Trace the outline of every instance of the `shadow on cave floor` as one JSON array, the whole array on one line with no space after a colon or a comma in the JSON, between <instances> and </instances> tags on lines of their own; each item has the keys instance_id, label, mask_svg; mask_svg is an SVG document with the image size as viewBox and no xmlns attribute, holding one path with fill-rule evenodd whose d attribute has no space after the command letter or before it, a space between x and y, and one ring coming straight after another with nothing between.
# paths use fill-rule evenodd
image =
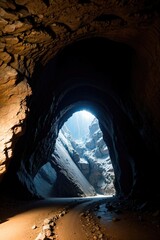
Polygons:
<instances>
[{"instance_id":1,"label":"shadow on cave floor","mask_svg":"<svg viewBox=\"0 0 160 240\"><path fill-rule=\"evenodd\" d=\"M11 218L19 214L21 214L25 212L31 211L35 209L55 207L55 210L61 208L66 205L71 205L85 201L89 201L91 199L101 199L112 198L112 196L105 196L99 195L91 197L92 196L86 197L55 197L43 199L27 199L23 198L23 199L18 196L17 197L7 193L2 193L0 197L0 224L1 224L7 221Z\"/></svg>"},{"instance_id":2,"label":"shadow on cave floor","mask_svg":"<svg viewBox=\"0 0 160 240\"><path fill-rule=\"evenodd\" d=\"M135 206L132 201L121 200L115 197L106 197L80 198L52 198L44 200L39 200L25 201L17 200L10 198L0 196L0 215L1 219L0 228L0 239L12 240L13 239L19 240L23 239L24 240L35 239L41 230L44 219L51 218L65 210L67 213L64 217L68 223L68 232L72 224L73 217L81 216L79 210L83 210L84 215L81 215L83 225L87 226L87 230L92 235L89 237L93 237L92 228L93 228L92 224L95 226L100 226L101 231L107 236L107 240L117 240L121 239L130 240L134 239L139 240L152 240L150 239L158 240L160 235L160 228L158 227L159 215L158 211L148 211L145 203L141 204L141 209L134 209ZM58 223L59 231L65 231L66 227L62 217ZM88 218L91 224L87 225ZM35 224L36 228L32 229ZM83 208L84 205L88 208ZM91 222L94 218L94 223ZM68 240L68 237L63 239Z\"/></svg>"},{"instance_id":3,"label":"shadow on cave floor","mask_svg":"<svg viewBox=\"0 0 160 240\"><path fill-rule=\"evenodd\" d=\"M4 239L9 240L15 239L19 240L22 239L26 240L30 239L34 239L38 233L39 229L42 225L44 219L50 216L51 217L60 213L65 209L73 208L75 205L90 201L92 199L96 199L98 202L103 196L98 197L88 198L50 198L42 200L20 200L10 195L10 196L1 195L0 198L0 239ZM31 229L34 224L39 227L34 233ZM16 239L11 237L11 232L14 231L13 237L17 233ZM26 233L28 236L27 238Z\"/></svg>"}]
</instances>

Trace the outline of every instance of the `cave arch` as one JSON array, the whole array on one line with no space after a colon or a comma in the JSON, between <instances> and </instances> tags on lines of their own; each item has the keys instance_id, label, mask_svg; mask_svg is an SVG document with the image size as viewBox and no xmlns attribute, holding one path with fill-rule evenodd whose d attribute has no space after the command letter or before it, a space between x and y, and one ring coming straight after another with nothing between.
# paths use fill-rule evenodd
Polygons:
<instances>
[{"instance_id":1,"label":"cave arch","mask_svg":"<svg viewBox=\"0 0 160 240\"><path fill-rule=\"evenodd\" d=\"M26 185L30 192L35 193L32 181L41 166L48 162L54 149L54 144L58 135L59 130L63 124L72 114L76 110L84 105L91 109L99 120L101 129L110 152L115 174L115 187L118 195L127 196L135 191L140 194L140 188L136 189L140 182L144 185L144 175L148 175L148 167L142 176L143 168L142 157L147 159L147 152L134 121L139 121L140 118L134 107L130 93L132 84L131 71L133 49L124 44L113 42L103 38L94 38L79 41L63 49L49 64L46 68L42 77L33 84L31 83L33 90L33 95L30 104L30 115L28 119L26 133L22 138L22 151L17 153L19 161L17 165L18 178ZM147 183L145 188L144 193L147 189Z\"/></svg>"}]
</instances>

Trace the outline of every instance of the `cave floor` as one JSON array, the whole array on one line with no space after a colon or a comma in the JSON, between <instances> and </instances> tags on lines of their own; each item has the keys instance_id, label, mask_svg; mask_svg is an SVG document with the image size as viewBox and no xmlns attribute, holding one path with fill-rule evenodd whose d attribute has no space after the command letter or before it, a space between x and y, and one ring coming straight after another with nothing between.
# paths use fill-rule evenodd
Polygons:
<instances>
[{"instance_id":1,"label":"cave floor","mask_svg":"<svg viewBox=\"0 0 160 240\"><path fill-rule=\"evenodd\" d=\"M26 201L22 201L4 198L0 197L0 239L11 240L38 240L37 236L42 232L42 226L44 219L49 219L58 216L54 229L53 236L45 239L68 240L97 240L95 239L104 240L160 240L160 211L154 209L154 211L148 210L142 211L141 208L145 208L146 204L142 204L140 209L138 211L129 209L128 206L119 202L115 198L107 197L102 197L100 196L95 198L59 198L43 200Z\"/></svg>"}]
</instances>

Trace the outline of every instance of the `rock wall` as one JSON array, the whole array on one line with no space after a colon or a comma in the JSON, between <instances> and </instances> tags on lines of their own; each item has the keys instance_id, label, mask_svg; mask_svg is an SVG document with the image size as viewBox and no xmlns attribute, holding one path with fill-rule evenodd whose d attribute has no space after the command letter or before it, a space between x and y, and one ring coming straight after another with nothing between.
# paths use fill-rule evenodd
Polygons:
<instances>
[{"instance_id":1,"label":"rock wall","mask_svg":"<svg viewBox=\"0 0 160 240\"><path fill-rule=\"evenodd\" d=\"M159 77L160 73L160 34L159 1L121 1L116 0L110 1L101 0L81 1L53 1L9 0L0 2L0 127L0 178L7 172L10 179L10 173L17 173L24 185L32 186L35 175L42 166L49 161L59 129L74 111L84 105L94 111L100 122L105 141L109 148L115 173L116 192L121 195L133 195L140 196L159 195L159 190L158 166L160 154L159 148L160 142L160 113L159 109L160 97L159 91L160 87ZM50 69L45 67L50 61ZM42 72L46 72L41 79ZM24 137L19 136L25 133ZM152 165L149 163L152 158Z\"/></svg>"}]
</instances>

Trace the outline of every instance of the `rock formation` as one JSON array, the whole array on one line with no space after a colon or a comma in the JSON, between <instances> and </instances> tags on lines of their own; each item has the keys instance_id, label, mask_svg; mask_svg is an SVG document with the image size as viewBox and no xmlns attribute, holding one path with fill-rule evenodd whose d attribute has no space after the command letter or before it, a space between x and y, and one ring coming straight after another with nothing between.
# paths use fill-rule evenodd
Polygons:
<instances>
[{"instance_id":1,"label":"rock formation","mask_svg":"<svg viewBox=\"0 0 160 240\"><path fill-rule=\"evenodd\" d=\"M94 189L90 184L82 173L73 161L71 157L70 156L70 150L67 149L67 145L69 149L69 143L68 141L62 133L63 132L60 132L59 137L56 142L55 147L54 153L52 154L51 163L52 167L56 169L57 173L56 188L56 194L59 196L75 197L78 196L93 196L96 194Z\"/></svg>"},{"instance_id":2,"label":"rock formation","mask_svg":"<svg viewBox=\"0 0 160 240\"><path fill-rule=\"evenodd\" d=\"M98 120L95 118L89 127L89 133L85 140L81 140L75 141L70 135L70 133L66 133L65 129L65 125L62 129L62 132L66 138L70 143L68 146L71 145L71 148L66 146L65 146L68 150L72 158L75 163L79 168L83 174L94 188L97 193L106 195L109 194L114 194L114 172L109 154L108 148L105 143L103 139L103 135L99 127Z\"/></svg>"},{"instance_id":3,"label":"rock formation","mask_svg":"<svg viewBox=\"0 0 160 240\"><path fill-rule=\"evenodd\" d=\"M159 189L160 129L160 80L160 32L159 1L136 0L92 0L88 1L76 0L59 1L45 0L0 0L0 7L0 173L1 183L5 185L7 189L11 189L10 184L22 183L25 192L27 188L35 196L34 178L41 167L51 160L55 143L59 130L67 119L76 111L84 107L90 109L99 120L104 139L109 149L115 174L115 184L117 195L122 196L133 196L146 198L150 196L157 198L160 194Z\"/></svg>"}]
</instances>

